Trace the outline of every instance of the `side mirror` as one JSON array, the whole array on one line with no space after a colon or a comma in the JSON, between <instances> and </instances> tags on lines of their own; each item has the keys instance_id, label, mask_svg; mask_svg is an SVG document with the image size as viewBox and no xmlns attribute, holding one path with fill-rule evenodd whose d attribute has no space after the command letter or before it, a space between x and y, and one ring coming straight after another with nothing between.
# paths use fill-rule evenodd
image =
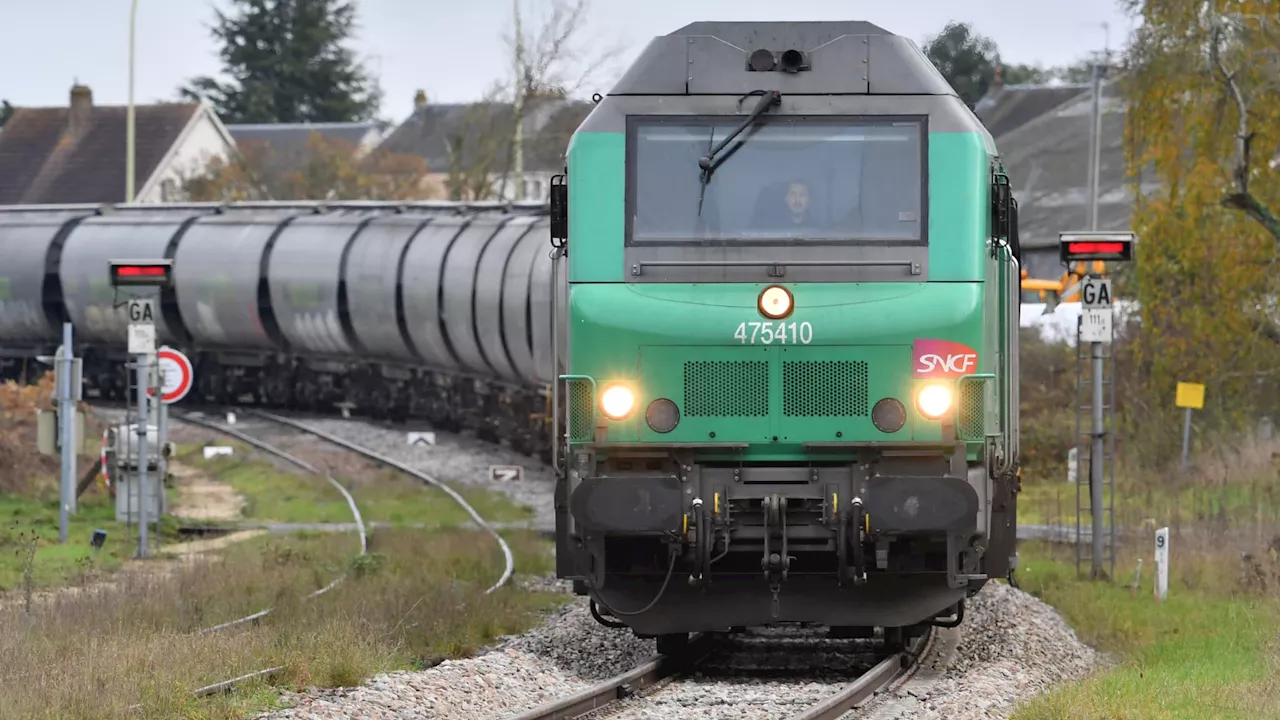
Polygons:
<instances>
[{"instance_id":1,"label":"side mirror","mask_svg":"<svg viewBox=\"0 0 1280 720\"><path fill-rule=\"evenodd\" d=\"M562 247L568 239L568 191L566 175L554 175L551 180L549 191L550 213L550 234L552 245L556 247Z\"/></svg>"},{"instance_id":2,"label":"side mirror","mask_svg":"<svg viewBox=\"0 0 1280 720\"><path fill-rule=\"evenodd\" d=\"M1013 257L1021 264L1022 260L1019 232L1018 205L1016 198L1010 196L1009 201L1009 207L1008 230L1009 235L1008 240Z\"/></svg>"},{"instance_id":3,"label":"side mirror","mask_svg":"<svg viewBox=\"0 0 1280 720\"><path fill-rule=\"evenodd\" d=\"M1012 200L1011 188L1007 177L1001 173L996 175L992 187L992 236L1004 240L1009 240L1010 214L1010 208Z\"/></svg>"}]
</instances>

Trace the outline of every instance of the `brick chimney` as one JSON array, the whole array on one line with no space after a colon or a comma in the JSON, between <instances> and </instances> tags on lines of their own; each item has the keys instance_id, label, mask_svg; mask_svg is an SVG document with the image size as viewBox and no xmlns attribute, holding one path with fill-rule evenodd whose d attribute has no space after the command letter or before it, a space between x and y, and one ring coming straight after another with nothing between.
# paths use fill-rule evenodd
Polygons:
<instances>
[{"instance_id":1,"label":"brick chimney","mask_svg":"<svg viewBox=\"0 0 1280 720\"><path fill-rule=\"evenodd\" d=\"M415 111L420 110L426 107L428 101L427 96L424 90L420 89L416 91L414 99L414 105Z\"/></svg>"},{"instance_id":2,"label":"brick chimney","mask_svg":"<svg viewBox=\"0 0 1280 720\"><path fill-rule=\"evenodd\" d=\"M92 93L89 87L75 83L72 88L70 94L70 109L68 123L68 133L75 138L81 137L88 129L91 123L92 105Z\"/></svg>"}]
</instances>

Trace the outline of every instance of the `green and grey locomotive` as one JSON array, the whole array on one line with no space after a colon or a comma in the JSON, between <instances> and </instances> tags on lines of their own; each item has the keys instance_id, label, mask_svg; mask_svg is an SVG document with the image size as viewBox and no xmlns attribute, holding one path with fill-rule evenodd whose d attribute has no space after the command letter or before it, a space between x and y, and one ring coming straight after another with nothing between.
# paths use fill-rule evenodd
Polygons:
<instances>
[{"instance_id":1,"label":"green and grey locomotive","mask_svg":"<svg viewBox=\"0 0 1280 720\"><path fill-rule=\"evenodd\" d=\"M568 298L556 322L557 401L566 419L557 428L557 573L591 598L597 618L676 648L690 633L802 620L862 635L878 626L892 642L963 618L963 600L1016 566L1019 262L1015 203L992 137L912 41L865 22L698 22L653 40L579 127L568 146L566 175L556 178L551 200L551 237L567 266L558 281Z\"/></svg>"}]
</instances>

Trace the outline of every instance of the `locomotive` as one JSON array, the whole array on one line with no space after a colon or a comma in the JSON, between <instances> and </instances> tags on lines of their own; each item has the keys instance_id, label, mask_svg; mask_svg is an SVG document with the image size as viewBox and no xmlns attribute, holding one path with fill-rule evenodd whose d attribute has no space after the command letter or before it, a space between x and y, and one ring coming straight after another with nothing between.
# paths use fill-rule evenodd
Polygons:
<instances>
[{"instance_id":1,"label":"locomotive","mask_svg":"<svg viewBox=\"0 0 1280 720\"><path fill-rule=\"evenodd\" d=\"M677 653L691 633L787 622L819 623L840 634L867 635L879 627L887 643L899 644L929 626L961 623L965 599L1016 567L1019 279L1017 206L992 137L912 41L865 22L698 22L654 39L576 130L547 204L339 202L0 207L0 372L27 376L32 359L57 347L60 323L71 321L89 395L127 396L125 296L110 285L108 263L113 259L172 258L174 282L159 293L158 340L191 356L197 380L188 400L318 409L340 405L379 418L419 417L545 458L556 468L556 573L589 599L597 621L658 639L660 650Z\"/></svg>"},{"instance_id":2,"label":"locomotive","mask_svg":"<svg viewBox=\"0 0 1280 720\"><path fill-rule=\"evenodd\" d=\"M557 572L589 596L598 620L658 639L660 650L675 651L695 632L786 622L811 622L860 637L880 630L890 644L963 619L963 601L1014 567L1018 454L1019 251L1015 201L992 137L912 41L865 22L696 22L652 41L579 127L569 146L566 174L553 185L551 231L568 262L568 336L554 345L568 367L556 399L569 408L563 446L557 442Z\"/></svg>"}]
</instances>

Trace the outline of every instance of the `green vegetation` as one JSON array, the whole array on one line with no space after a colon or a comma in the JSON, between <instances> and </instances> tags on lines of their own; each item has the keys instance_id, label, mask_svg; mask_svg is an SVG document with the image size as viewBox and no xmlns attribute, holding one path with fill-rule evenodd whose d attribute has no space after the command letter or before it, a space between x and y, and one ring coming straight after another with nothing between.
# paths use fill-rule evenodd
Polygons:
<instances>
[{"instance_id":1,"label":"green vegetation","mask_svg":"<svg viewBox=\"0 0 1280 720\"><path fill-rule=\"evenodd\" d=\"M346 500L325 479L297 470L281 470L279 464L263 460L246 445L231 443L234 455L204 459L200 445L180 448L177 456L183 463L200 468L246 496L245 517L259 521L303 523L351 523L352 515ZM360 473L358 479L334 475L353 494L365 522L378 522L429 527L452 527L470 522L470 516L448 494L394 470L379 469ZM516 505L499 493L454 487L485 518L493 522L513 522L532 518L532 510Z\"/></svg>"},{"instance_id":2,"label":"green vegetation","mask_svg":"<svg viewBox=\"0 0 1280 720\"><path fill-rule=\"evenodd\" d=\"M1172 483L1167 487L1135 487L1132 480L1116 475L1115 512L1117 526L1138 527L1146 518L1159 519L1164 525L1176 518L1185 523L1215 523L1219 526L1244 529L1280 525L1280 478L1269 479L1245 478L1219 486ZM1027 483L1019 497L1019 524L1057 524L1074 525L1076 518L1076 485L1064 482ZM1083 505L1088 506L1088 486L1086 482L1080 489ZM1080 522L1087 527L1092 521L1086 513Z\"/></svg>"},{"instance_id":3,"label":"green vegetation","mask_svg":"<svg viewBox=\"0 0 1280 720\"><path fill-rule=\"evenodd\" d=\"M117 570L124 559L131 557L137 548L137 529L115 521L114 499L96 488L80 498L78 512L69 517L68 544L59 544L59 512L58 499L42 500L0 493L0 591L28 587L28 578L32 589L63 585L86 579L97 572ZM176 522L170 517L161 522L161 543L176 540ZM89 541L95 528L107 531L107 540L95 556Z\"/></svg>"},{"instance_id":4,"label":"green vegetation","mask_svg":"<svg viewBox=\"0 0 1280 720\"><path fill-rule=\"evenodd\" d=\"M1198 718L1275 717L1280 704L1280 645L1276 630L1280 617L1280 596L1245 593L1237 584L1238 563L1224 562L1222 554L1175 547L1167 601L1155 603L1150 563L1144 563L1142 580L1135 594L1128 588L1137 559L1121 553L1116 568L1127 567L1129 577L1111 584L1077 579L1071 547L1022 544L1022 566L1019 573L1022 588L1060 609L1082 640L1116 658L1116 666L1079 683L1062 686L1027 702L1012 715L1015 720L1050 720L1093 717L1192 720ZM1280 572L1270 582L1280 581Z\"/></svg>"},{"instance_id":5,"label":"green vegetation","mask_svg":"<svg viewBox=\"0 0 1280 720\"><path fill-rule=\"evenodd\" d=\"M514 582L490 595L483 593L502 573L503 557L492 539L480 531L391 529L373 533L369 556L356 560L350 535L264 536L231 546L220 557L175 567L168 577L150 578L126 573L117 587L94 596L70 595L24 616L19 608L10 609L0 641L0 718L240 717L265 708L275 696L268 687L350 686L377 672L426 667L442 659L466 656L500 635L519 632L538 620L539 612L561 603L565 597L517 589ZM507 533L521 573L549 573L552 564L546 543L528 532ZM231 693L197 700L190 696L195 688L275 665L286 668L272 680L257 680ZM278 608L257 626L193 638L190 632L267 607ZM350 567L349 579L318 599L304 602L303 596L326 584Z\"/></svg>"}]
</instances>

